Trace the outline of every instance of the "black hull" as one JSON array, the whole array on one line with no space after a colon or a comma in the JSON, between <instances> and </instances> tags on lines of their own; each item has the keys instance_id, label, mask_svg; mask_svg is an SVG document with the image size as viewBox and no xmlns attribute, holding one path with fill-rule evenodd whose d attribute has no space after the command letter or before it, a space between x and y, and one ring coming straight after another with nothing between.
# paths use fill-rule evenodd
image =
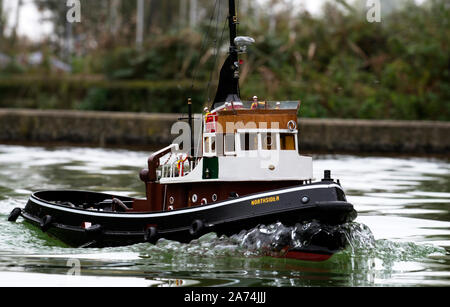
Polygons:
<instances>
[{"instance_id":1,"label":"black hull","mask_svg":"<svg viewBox=\"0 0 450 307\"><path fill-rule=\"evenodd\" d=\"M250 195L212 204L165 212L129 213L81 209L58 204L57 202L89 202L94 203L108 199L117 198L125 202L133 202L130 198L99 193L76 191L46 191L33 193L21 215L27 221L38 226L49 234L74 247L108 247L128 245L145 242L154 243L161 238L187 243L209 232L230 236L245 230L249 230L261 224L269 224L280 222L287 226L292 226L301 222L314 220L330 225L337 225L352 221L356 218L356 212L351 204L347 203L341 186L332 182L323 182L315 184L305 185ZM345 246L318 242L311 250L318 254L331 255ZM307 252L309 248L291 251L300 253ZM83 226L86 222L93 226L86 229Z\"/></svg>"}]
</instances>

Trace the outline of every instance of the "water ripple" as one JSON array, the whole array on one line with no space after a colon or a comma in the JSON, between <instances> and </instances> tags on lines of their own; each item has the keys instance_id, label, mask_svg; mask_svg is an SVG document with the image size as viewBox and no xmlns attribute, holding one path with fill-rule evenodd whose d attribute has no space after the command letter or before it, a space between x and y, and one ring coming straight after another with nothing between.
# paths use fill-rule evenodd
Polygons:
<instances>
[{"instance_id":1,"label":"water ripple","mask_svg":"<svg viewBox=\"0 0 450 307\"><path fill-rule=\"evenodd\" d=\"M348 242L348 247L325 262L317 263L270 257L282 255L284 245L301 246L308 243L301 231L331 231L322 225L305 223L290 227L279 224L265 225L228 237L209 234L187 245L162 239L157 245L143 244L116 248L86 249L69 248L44 234L38 229L21 222L13 224L6 221L7 216L14 207L23 207L31 191L46 189L79 189L107 192L135 197L145 196L145 189L136 175L145 166L149 153L124 150L112 150L81 148L49 148L0 145L0 274L9 274L5 278L37 280L60 282L59 274L67 273L67 259L81 259L82 275L115 277L118 284L123 285L121 281L133 283L130 277L154 282L136 282L147 285L246 285L269 286L317 286L428 285L449 286L450 256L445 248L450 249L450 161L427 158L361 157L342 155L316 157L314 167L314 177L320 179L326 169L332 170L332 177L339 179L359 214L357 221L341 226L338 230Z\"/></svg>"}]
</instances>

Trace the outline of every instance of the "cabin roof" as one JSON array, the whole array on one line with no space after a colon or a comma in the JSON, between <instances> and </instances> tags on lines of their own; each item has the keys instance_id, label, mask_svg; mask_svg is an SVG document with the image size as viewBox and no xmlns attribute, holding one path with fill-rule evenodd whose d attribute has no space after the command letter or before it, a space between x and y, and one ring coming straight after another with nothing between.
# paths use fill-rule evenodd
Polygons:
<instances>
[{"instance_id":1,"label":"cabin roof","mask_svg":"<svg viewBox=\"0 0 450 307\"><path fill-rule=\"evenodd\" d=\"M258 103L251 101L245 101L231 102L232 101L224 103L219 107L210 112L221 112L231 110L249 110L253 111L260 110L269 110L273 111L286 110L293 110L297 112L300 106L300 101L258 101Z\"/></svg>"},{"instance_id":2,"label":"cabin roof","mask_svg":"<svg viewBox=\"0 0 450 307\"><path fill-rule=\"evenodd\" d=\"M297 109L259 109L252 110L246 109L231 109L229 110L222 110L217 112L218 117L219 116L233 116L231 115L238 116L256 116L254 115L261 116L282 115L287 115L285 114L292 115L296 115L297 113Z\"/></svg>"}]
</instances>

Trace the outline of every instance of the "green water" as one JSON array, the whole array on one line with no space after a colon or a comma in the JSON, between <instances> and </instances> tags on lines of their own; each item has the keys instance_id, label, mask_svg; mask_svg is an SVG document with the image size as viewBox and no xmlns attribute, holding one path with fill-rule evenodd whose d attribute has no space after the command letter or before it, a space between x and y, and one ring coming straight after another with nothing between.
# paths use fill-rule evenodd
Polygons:
<instances>
[{"instance_id":1,"label":"green water","mask_svg":"<svg viewBox=\"0 0 450 307\"><path fill-rule=\"evenodd\" d=\"M333 178L339 178L348 195L348 200L354 204L360 215L354 223L347 225L350 247L322 263L316 263L267 257L262 250L245 243L244 234L230 238L209 234L189 244L160 240L156 246L145 244L117 248L87 249L69 248L19 220L16 224L5 221L13 207L23 207L32 191L47 189L76 189L98 191L136 197L144 197L144 188L138 178L139 169L144 168L149 153L131 151L76 148L47 148L12 146L0 146L0 286L236 286L450 286L450 161L441 159L339 156L315 156L314 177L321 178L324 169L331 169Z\"/></svg>"}]
</instances>

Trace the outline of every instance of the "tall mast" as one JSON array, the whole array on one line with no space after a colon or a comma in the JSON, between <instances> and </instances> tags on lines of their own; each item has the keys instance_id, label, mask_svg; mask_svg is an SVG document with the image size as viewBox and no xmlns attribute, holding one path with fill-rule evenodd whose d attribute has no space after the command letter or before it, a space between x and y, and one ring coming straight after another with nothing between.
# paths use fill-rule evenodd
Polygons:
<instances>
[{"instance_id":1,"label":"tall mast","mask_svg":"<svg viewBox=\"0 0 450 307\"><path fill-rule=\"evenodd\" d=\"M220 72L219 82L217 92L211 109L214 109L221 104L228 101L233 101L235 102L240 101L239 86L239 76L238 51L235 42L237 35L237 28L238 20L236 12L236 7L235 0L229 0L229 9L228 20L230 36L230 40L229 55L225 61Z\"/></svg>"},{"instance_id":2,"label":"tall mast","mask_svg":"<svg viewBox=\"0 0 450 307\"><path fill-rule=\"evenodd\" d=\"M236 46L235 40L237 36L237 29L238 19L237 15L236 10L235 0L229 0L229 17L228 15L230 34L230 55L232 59L234 64L239 62L238 61L238 50ZM238 80L239 78L239 74L235 74L233 77ZM233 66L234 70L238 71L238 66Z\"/></svg>"},{"instance_id":3,"label":"tall mast","mask_svg":"<svg viewBox=\"0 0 450 307\"><path fill-rule=\"evenodd\" d=\"M236 11L235 0L229 0L229 14L228 18L230 33L230 54L231 54L235 53L237 57L237 52L236 48L235 41L234 41L237 35L237 23L238 23Z\"/></svg>"},{"instance_id":4,"label":"tall mast","mask_svg":"<svg viewBox=\"0 0 450 307\"><path fill-rule=\"evenodd\" d=\"M190 144L191 142L190 155L192 157L194 157L194 135L193 118L192 105L192 101L190 97L188 100L188 121L190 129Z\"/></svg>"}]
</instances>

